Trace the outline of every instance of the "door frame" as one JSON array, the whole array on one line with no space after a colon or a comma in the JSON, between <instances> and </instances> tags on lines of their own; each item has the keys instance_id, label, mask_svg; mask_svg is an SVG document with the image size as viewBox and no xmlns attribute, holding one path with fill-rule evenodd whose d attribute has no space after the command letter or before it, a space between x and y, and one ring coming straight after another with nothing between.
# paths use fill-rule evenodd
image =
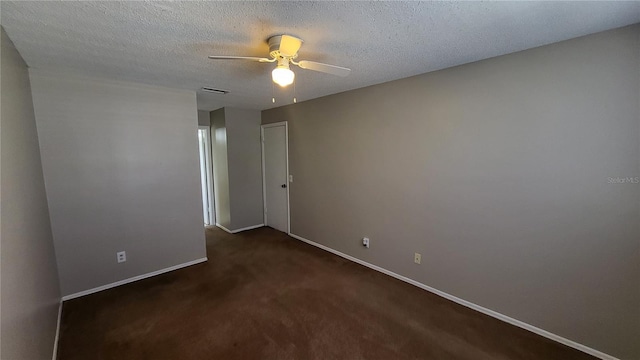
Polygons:
<instances>
[{"instance_id":1,"label":"door frame","mask_svg":"<svg viewBox=\"0 0 640 360\"><path fill-rule=\"evenodd\" d=\"M213 145L211 141L211 130L210 126L203 125L199 125L197 130L204 130L206 140L205 153L205 165L207 173L207 183L206 185L208 194L209 216L209 225L215 225L217 220L217 214L215 210L215 198L214 194L213 171L213 158L212 153L213 149Z\"/></svg>"},{"instance_id":2,"label":"door frame","mask_svg":"<svg viewBox=\"0 0 640 360\"><path fill-rule=\"evenodd\" d=\"M286 189L287 219L287 234L291 234L290 207L290 190L289 157L288 134L288 122L285 121L261 125L261 135L262 169L263 201L263 220L265 225L267 225L267 214L266 185L265 153L264 148L264 129L267 128L283 126L285 127L285 151L286 173L286 182L287 186Z\"/></svg>"}]
</instances>

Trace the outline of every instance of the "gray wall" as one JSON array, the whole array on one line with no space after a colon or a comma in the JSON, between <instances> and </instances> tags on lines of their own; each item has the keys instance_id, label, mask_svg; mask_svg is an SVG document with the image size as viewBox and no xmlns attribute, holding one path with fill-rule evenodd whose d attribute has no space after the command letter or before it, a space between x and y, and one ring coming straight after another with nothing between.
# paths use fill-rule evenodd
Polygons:
<instances>
[{"instance_id":1,"label":"gray wall","mask_svg":"<svg viewBox=\"0 0 640 360\"><path fill-rule=\"evenodd\" d=\"M62 294L67 295L206 257L204 233L202 221L197 136L197 113L195 93L158 87L86 78L64 77L31 70L33 96L46 186L60 277ZM116 263L116 251L127 251L127 262Z\"/></svg>"},{"instance_id":2,"label":"gray wall","mask_svg":"<svg viewBox=\"0 0 640 360\"><path fill-rule=\"evenodd\" d=\"M0 353L1 359L46 359L52 356L60 295L58 276L51 230L29 79L26 65L2 28L1 33L0 85L1 89L1 170L1 213L0 217L1 259L1 301L2 305L1 320L2 346Z\"/></svg>"},{"instance_id":3,"label":"gray wall","mask_svg":"<svg viewBox=\"0 0 640 360\"><path fill-rule=\"evenodd\" d=\"M231 211L229 185L229 177L227 157L227 132L225 118L225 109L220 109L210 112L213 160L213 169L216 223L223 226L228 229L231 229Z\"/></svg>"},{"instance_id":4,"label":"gray wall","mask_svg":"<svg viewBox=\"0 0 640 360\"><path fill-rule=\"evenodd\" d=\"M212 129L214 186L217 223L232 231L262 224L263 220L261 146L260 139L261 116L260 111L225 107L211 112L210 116Z\"/></svg>"},{"instance_id":5,"label":"gray wall","mask_svg":"<svg viewBox=\"0 0 640 360\"><path fill-rule=\"evenodd\" d=\"M263 224L262 169L261 142L260 136L261 116L261 111L232 108L226 107L225 111L227 128L229 176L229 188L232 200L231 209L231 217L233 229L238 229Z\"/></svg>"},{"instance_id":6,"label":"gray wall","mask_svg":"<svg viewBox=\"0 0 640 360\"><path fill-rule=\"evenodd\" d=\"M483 61L262 112L263 123L289 121L291 185L291 232L456 296L623 359L640 359L640 183L610 183L610 178L640 177L640 26L636 25ZM371 237L371 249L365 249L359 244L362 236ZM413 252L422 253L422 265L413 264Z\"/></svg>"},{"instance_id":7,"label":"gray wall","mask_svg":"<svg viewBox=\"0 0 640 360\"><path fill-rule=\"evenodd\" d=\"M198 121L198 125L203 126L210 126L210 113L209 111L199 110L197 111Z\"/></svg>"}]
</instances>

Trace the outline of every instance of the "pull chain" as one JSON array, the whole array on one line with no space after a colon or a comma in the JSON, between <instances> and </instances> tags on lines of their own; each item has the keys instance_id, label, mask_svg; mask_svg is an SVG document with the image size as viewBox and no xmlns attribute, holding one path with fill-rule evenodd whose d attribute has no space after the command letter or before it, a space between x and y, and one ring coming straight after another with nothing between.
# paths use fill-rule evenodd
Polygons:
<instances>
[{"instance_id":1,"label":"pull chain","mask_svg":"<svg viewBox=\"0 0 640 360\"><path fill-rule=\"evenodd\" d=\"M272 103L275 103L275 90L273 81L271 81L272 87Z\"/></svg>"},{"instance_id":2,"label":"pull chain","mask_svg":"<svg viewBox=\"0 0 640 360\"><path fill-rule=\"evenodd\" d=\"M295 103L297 103L296 92L296 82L297 82L295 78L294 77L293 88L294 92L293 101Z\"/></svg>"}]
</instances>

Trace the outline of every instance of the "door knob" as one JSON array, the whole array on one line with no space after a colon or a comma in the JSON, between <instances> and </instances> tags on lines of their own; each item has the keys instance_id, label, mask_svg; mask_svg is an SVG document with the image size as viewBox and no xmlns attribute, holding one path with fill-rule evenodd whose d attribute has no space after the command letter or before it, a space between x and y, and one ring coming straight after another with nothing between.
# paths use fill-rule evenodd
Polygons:
<instances>
[{"instance_id":1,"label":"door knob","mask_svg":"<svg viewBox=\"0 0 640 360\"><path fill-rule=\"evenodd\" d=\"M282 184L281 186L282 188L286 188L288 186L286 184Z\"/></svg>"}]
</instances>

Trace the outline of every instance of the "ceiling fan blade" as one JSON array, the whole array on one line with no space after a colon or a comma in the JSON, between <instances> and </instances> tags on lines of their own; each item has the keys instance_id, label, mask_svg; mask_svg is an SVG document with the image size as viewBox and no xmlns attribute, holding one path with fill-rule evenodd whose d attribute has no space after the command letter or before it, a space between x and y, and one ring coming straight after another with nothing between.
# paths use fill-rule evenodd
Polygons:
<instances>
[{"instance_id":1,"label":"ceiling fan blade","mask_svg":"<svg viewBox=\"0 0 640 360\"><path fill-rule=\"evenodd\" d=\"M286 35L282 35L281 37L279 49L281 55L285 57L291 57L296 55L302 44L302 40L292 36Z\"/></svg>"},{"instance_id":2,"label":"ceiling fan blade","mask_svg":"<svg viewBox=\"0 0 640 360\"><path fill-rule=\"evenodd\" d=\"M271 59L259 57L255 57L237 56L208 56L209 59L233 60L245 60L263 62L273 62L274 60L275 59Z\"/></svg>"},{"instance_id":3,"label":"ceiling fan blade","mask_svg":"<svg viewBox=\"0 0 640 360\"><path fill-rule=\"evenodd\" d=\"M302 60L297 63L300 68L317 71L344 77L350 74L351 69L343 67L316 62Z\"/></svg>"}]
</instances>

